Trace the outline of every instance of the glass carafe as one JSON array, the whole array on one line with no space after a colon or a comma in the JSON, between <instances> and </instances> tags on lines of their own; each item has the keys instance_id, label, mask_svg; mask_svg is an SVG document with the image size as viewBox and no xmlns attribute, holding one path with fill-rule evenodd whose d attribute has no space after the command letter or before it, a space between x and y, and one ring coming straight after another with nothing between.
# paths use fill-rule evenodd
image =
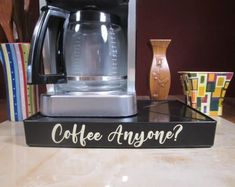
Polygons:
<instances>
[{"instance_id":1,"label":"glass carafe","mask_svg":"<svg viewBox=\"0 0 235 187\"><path fill-rule=\"evenodd\" d=\"M125 41L126 43L122 29L119 25L119 18L106 13L94 10L84 10L71 14L65 25L66 27L64 32L63 51L67 75L67 84L55 84L57 92L69 93L78 92L105 92L122 91L126 90L127 70L126 46Z\"/></svg>"}]
</instances>

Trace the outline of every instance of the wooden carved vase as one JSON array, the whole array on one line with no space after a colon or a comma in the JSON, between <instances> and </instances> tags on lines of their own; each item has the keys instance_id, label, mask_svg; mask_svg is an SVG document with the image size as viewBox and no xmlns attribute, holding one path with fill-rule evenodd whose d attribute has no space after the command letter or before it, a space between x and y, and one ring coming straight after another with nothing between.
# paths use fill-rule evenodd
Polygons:
<instances>
[{"instance_id":1,"label":"wooden carved vase","mask_svg":"<svg viewBox=\"0 0 235 187\"><path fill-rule=\"evenodd\" d=\"M150 81L149 79L150 87L150 95L151 99L156 100L166 100L168 97L171 81L170 71L166 57L166 52L171 40L165 39L151 39L150 41L152 46L153 52L153 58L150 73Z\"/></svg>"}]
</instances>

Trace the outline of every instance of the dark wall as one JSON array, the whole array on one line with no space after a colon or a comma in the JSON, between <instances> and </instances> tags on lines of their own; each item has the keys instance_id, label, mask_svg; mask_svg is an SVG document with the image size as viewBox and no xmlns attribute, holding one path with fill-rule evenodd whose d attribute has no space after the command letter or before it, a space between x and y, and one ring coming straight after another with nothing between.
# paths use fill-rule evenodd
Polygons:
<instances>
[{"instance_id":1,"label":"dark wall","mask_svg":"<svg viewBox=\"0 0 235 187\"><path fill-rule=\"evenodd\" d=\"M182 94L182 90L177 72L177 71L184 70L235 71L235 0L175 0L138 0L137 35L137 91L138 95L146 95L149 93L148 78L152 57L152 51L148 43L150 38L168 38L172 39L167 55L168 60L171 71L172 79L170 94ZM231 83L226 96L235 96L235 77ZM0 97L2 96L3 84L2 73L0 67ZM30 17L33 17L32 21L34 21L38 13L37 11L31 11ZM33 1L36 9L38 5L38 1Z\"/></svg>"},{"instance_id":2,"label":"dark wall","mask_svg":"<svg viewBox=\"0 0 235 187\"><path fill-rule=\"evenodd\" d=\"M0 99L5 98L6 94L5 88L4 77L2 65L0 60ZM0 26L0 43L8 42L7 41L5 35L2 28Z\"/></svg>"},{"instance_id":3,"label":"dark wall","mask_svg":"<svg viewBox=\"0 0 235 187\"><path fill-rule=\"evenodd\" d=\"M152 59L152 51L148 43L150 38L168 38L172 39L167 55L169 65L171 70L172 80L170 94L182 94L182 90L177 71L184 70L217 71L235 71L235 1L221 0L164 0L139 0L138 6L137 41L137 91L138 95L145 95L149 93L148 82L148 76ZM227 92L227 96L235 96L235 79L234 77Z\"/></svg>"},{"instance_id":4,"label":"dark wall","mask_svg":"<svg viewBox=\"0 0 235 187\"><path fill-rule=\"evenodd\" d=\"M27 27L26 25L24 25L22 30L24 31L24 40L23 42L29 42L31 37L37 20L39 16L39 1L37 0L31 0L29 6L29 11L24 13L26 14L24 15L22 15L21 20L22 18L22 23L25 18L25 23L27 23ZM6 98L5 84L4 79L2 66L0 61L0 99L5 98ZM6 43L8 42L2 28L0 26L0 43ZM20 3L19 1L18 3ZM27 32L26 30L27 28ZM19 41L21 42L23 41Z\"/></svg>"},{"instance_id":5,"label":"dark wall","mask_svg":"<svg viewBox=\"0 0 235 187\"><path fill-rule=\"evenodd\" d=\"M5 89L4 78L3 73L3 69L0 61L0 98L5 98L6 93Z\"/></svg>"}]
</instances>

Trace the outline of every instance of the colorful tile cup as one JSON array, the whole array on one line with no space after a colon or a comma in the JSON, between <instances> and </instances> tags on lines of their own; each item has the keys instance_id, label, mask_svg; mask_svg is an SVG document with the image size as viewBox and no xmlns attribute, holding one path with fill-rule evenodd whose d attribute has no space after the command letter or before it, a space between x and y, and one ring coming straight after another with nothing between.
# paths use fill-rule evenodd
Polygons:
<instances>
[{"instance_id":1,"label":"colorful tile cup","mask_svg":"<svg viewBox=\"0 0 235 187\"><path fill-rule=\"evenodd\" d=\"M233 76L233 72L210 72L190 71L181 71L179 72L181 81L183 88L184 94L186 97L187 104L193 108L194 108L200 111L205 114L212 116L220 116L222 115L224 98L230 82Z\"/></svg>"},{"instance_id":2,"label":"colorful tile cup","mask_svg":"<svg viewBox=\"0 0 235 187\"><path fill-rule=\"evenodd\" d=\"M29 43L5 43L0 45L0 60L2 64L3 68L6 87L7 102L8 114L8 119L11 121L22 121L36 112L38 108L37 93L37 86L31 86L27 85L26 78L27 65L30 45Z\"/></svg>"}]
</instances>

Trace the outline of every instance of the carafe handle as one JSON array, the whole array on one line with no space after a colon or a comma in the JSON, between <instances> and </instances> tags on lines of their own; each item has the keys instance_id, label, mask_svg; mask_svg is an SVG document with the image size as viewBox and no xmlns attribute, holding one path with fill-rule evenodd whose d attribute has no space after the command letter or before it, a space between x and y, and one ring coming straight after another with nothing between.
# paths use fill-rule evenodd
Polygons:
<instances>
[{"instance_id":1,"label":"carafe handle","mask_svg":"<svg viewBox=\"0 0 235 187\"><path fill-rule=\"evenodd\" d=\"M49 19L53 19L53 17L58 17L64 19L64 23L67 18L69 14L66 11L59 8L50 6L47 6L42 8L42 13L35 27L31 43L31 46L29 56L27 71L27 82L30 84L47 84L66 83L67 81L66 75L65 64L62 56L58 57L58 53L57 56L57 61L60 61L56 64L59 64L64 67L62 67L63 72L57 73L59 74L54 74L44 75L40 73L40 70L42 66L41 62L42 50L45 37L48 26ZM59 49L62 53L62 42L61 41L59 45Z\"/></svg>"}]
</instances>

